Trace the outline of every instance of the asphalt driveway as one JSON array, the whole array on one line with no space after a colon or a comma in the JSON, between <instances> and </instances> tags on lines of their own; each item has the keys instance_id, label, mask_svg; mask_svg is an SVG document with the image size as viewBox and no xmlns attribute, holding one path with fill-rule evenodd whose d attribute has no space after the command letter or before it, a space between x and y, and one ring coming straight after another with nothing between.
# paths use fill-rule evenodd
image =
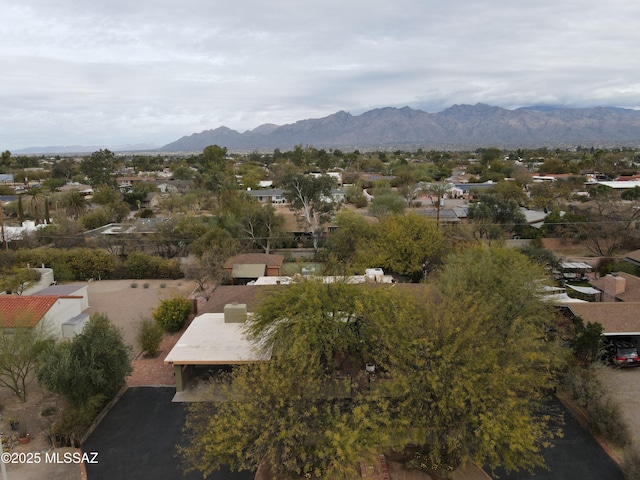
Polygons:
<instances>
[{"instance_id":1,"label":"asphalt driveway","mask_svg":"<svg viewBox=\"0 0 640 480\"><path fill-rule=\"evenodd\" d=\"M171 402L176 390L171 387L130 387L89 437L83 446L83 453L97 452L96 463L86 464L88 480L132 480L137 479L172 480L181 479L190 480L203 479L199 472L183 476L179 460L176 456L176 446L182 439L182 429L186 413L186 405ZM227 471L214 472L208 479L213 480L253 480L254 474L249 472L235 473Z\"/></svg>"},{"instance_id":2,"label":"asphalt driveway","mask_svg":"<svg viewBox=\"0 0 640 480\"><path fill-rule=\"evenodd\" d=\"M533 474L525 472L513 473L508 474L500 470L496 471L494 477L503 480L578 480L591 479L624 480L624 476L616 464L589 433L585 431L564 406L554 397L553 404L563 412L565 423L563 427L564 437L553 440L553 448L546 449L543 455L549 470L536 469ZM487 470L490 475L493 473Z\"/></svg>"}]
</instances>

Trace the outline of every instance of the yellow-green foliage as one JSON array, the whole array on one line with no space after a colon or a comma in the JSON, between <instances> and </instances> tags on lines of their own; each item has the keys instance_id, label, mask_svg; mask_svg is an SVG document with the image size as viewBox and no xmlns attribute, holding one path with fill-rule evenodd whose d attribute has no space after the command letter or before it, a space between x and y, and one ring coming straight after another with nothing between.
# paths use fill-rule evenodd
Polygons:
<instances>
[{"instance_id":1,"label":"yellow-green foliage","mask_svg":"<svg viewBox=\"0 0 640 480\"><path fill-rule=\"evenodd\" d=\"M168 332L175 332L180 330L183 326L192 308L192 302L188 299L181 297L173 297L175 298L164 299L160 304L153 312L153 317L164 330Z\"/></svg>"}]
</instances>

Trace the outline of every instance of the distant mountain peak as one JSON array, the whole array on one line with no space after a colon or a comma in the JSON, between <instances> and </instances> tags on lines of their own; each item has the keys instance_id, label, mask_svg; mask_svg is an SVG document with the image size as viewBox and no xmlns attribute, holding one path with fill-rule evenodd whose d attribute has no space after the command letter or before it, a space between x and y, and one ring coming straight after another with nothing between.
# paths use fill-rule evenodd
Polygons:
<instances>
[{"instance_id":1,"label":"distant mountain peak","mask_svg":"<svg viewBox=\"0 0 640 480\"><path fill-rule=\"evenodd\" d=\"M236 151L271 150L275 148L290 149L300 144L324 148L337 148L382 149L386 148L473 149L480 147L520 148L588 146L605 146L640 145L640 112L635 110L605 107L574 109L547 106L527 107L511 110L482 103L454 105L438 113L429 113L409 107L384 107L373 109L356 116L342 110L322 118L301 120L285 125L265 124L243 133L223 127L188 136L162 147L162 151L201 151L208 145L217 144Z\"/></svg>"}]
</instances>

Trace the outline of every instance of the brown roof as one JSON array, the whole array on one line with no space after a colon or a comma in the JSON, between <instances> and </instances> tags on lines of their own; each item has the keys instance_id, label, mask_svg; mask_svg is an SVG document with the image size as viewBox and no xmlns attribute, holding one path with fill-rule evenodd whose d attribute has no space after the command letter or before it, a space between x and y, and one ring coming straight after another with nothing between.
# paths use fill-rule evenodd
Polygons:
<instances>
[{"instance_id":1,"label":"brown roof","mask_svg":"<svg viewBox=\"0 0 640 480\"><path fill-rule=\"evenodd\" d=\"M247 312L253 312L259 304L260 295L264 294L274 288L279 288L281 287L252 285L240 285L236 286L219 286L211 293L209 298L203 306L199 307L198 314L207 313L223 313L225 305L234 303L243 304L247 304Z\"/></svg>"},{"instance_id":2,"label":"brown roof","mask_svg":"<svg viewBox=\"0 0 640 480\"><path fill-rule=\"evenodd\" d=\"M640 249L628 253L625 255L625 259L629 259L634 261L636 262L640 262Z\"/></svg>"},{"instance_id":3,"label":"brown roof","mask_svg":"<svg viewBox=\"0 0 640 480\"><path fill-rule=\"evenodd\" d=\"M34 327L45 315L54 304L58 300L59 296L32 296L4 295L0 297L0 328L25 327Z\"/></svg>"},{"instance_id":4,"label":"brown roof","mask_svg":"<svg viewBox=\"0 0 640 480\"><path fill-rule=\"evenodd\" d=\"M264 264L270 267L281 267L285 256L276 254L248 253L250 254L242 254L229 258L225 263L224 268L233 268L234 265L241 264Z\"/></svg>"},{"instance_id":5,"label":"brown roof","mask_svg":"<svg viewBox=\"0 0 640 480\"><path fill-rule=\"evenodd\" d=\"M587 302L585 303L575 303L567 304L567 307L576 315L582 318L585 324L589 322L594 323L600 323L603 327L603 333L608 334L640 334L640 302Z\"/></svg>"},{"instance_id":6,"label":"brown roof","mask_svg":"<svg viewBox=\"0 0 640 480\"><path fill-rule=\"evenodd\" d=\"M617 272L617 275L625 279L625 290L623 293L616 295L616 299L617 299L623 302L640 302L640 277L635 276L625 272ZM599 279L595 279L590 282L594 287L604 292L604 277L600 277Z\"/></svg>"},{"instance_id":7,"label":"brown roof","mask_svg":"<svg viewBox=\"0 0 640 480\"><path fill-rule=\"evenodd\" d=\"M247 312L254 312L259 305L263 296L268 295L276 289L286 288L288 285L240 285L236 286L219 286L211 293L206 303L198 309L198 315L205 313L223 313L225 305L234 303L243 304L247 304ZM429 289L423 284L398 283L393 285L389 284L361 284L368 288L397 288L407 292L413 295L426 295Z\"/></svg>"}]
</instances>

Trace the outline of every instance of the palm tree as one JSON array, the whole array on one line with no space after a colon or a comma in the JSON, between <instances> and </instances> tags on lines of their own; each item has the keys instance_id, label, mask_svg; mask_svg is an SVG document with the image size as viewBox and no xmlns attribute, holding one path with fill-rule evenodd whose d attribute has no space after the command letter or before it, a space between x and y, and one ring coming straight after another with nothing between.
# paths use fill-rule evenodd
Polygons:
<instances>
[{"instance_id":1,"label":"palm tree","mask_svg":"<svg viewBox=\"0 0 640 480\"><path fill-rule=\"evenodd\" d=\"M69 192L63 197L62 201L62 205L65 209L68 216L75 219L79 218L86 210L87 206L86 202L84 198L79 191L74 190Z\"/></svg>"},{"instance_id":2,"label":"palm tree","mask_svg":"<svg viewBox=\"0 0 640 480\"><path fill-rule=\"evenodd\" d=\"M42 193L41 188L37 187L32 187L23 194L29 196L29 208L31 215L34 219L37 224L41 217L41 203L45 198Z\"/></svg>"}]
</instances>

